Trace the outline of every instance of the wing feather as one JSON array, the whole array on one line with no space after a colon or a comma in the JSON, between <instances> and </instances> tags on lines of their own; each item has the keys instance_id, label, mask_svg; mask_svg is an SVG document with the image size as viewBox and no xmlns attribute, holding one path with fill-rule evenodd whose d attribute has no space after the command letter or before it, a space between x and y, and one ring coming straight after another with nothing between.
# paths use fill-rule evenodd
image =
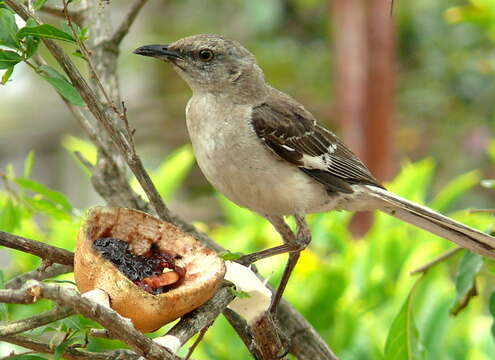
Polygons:
<instances>
[{"instance_id":1,"label":"wing feather","mask_svg":"<svg viewBox=\"0 0 495 360\"><path fill-rule=\"evenodd\" d=\"M273 94L266 99L263 103L253 108L251 122L254 130L263 143L279 157L297 166L304 172L326 186L328 191L352 192L351 184L368 184L383 187L370 172L360 159L333 133L319 125L314 117L294 100L273 88Z\"/></svg>"}]
</instances>

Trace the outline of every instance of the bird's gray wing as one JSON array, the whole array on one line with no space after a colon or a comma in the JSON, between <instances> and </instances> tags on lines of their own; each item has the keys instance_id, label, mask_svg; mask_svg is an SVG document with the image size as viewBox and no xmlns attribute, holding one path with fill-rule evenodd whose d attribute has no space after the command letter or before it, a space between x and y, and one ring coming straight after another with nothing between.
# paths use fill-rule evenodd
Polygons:
<instances>
[{"instance_id":1,"label":"bird's gray wing","mask_svg":"<svg viewBox=\"0 0 495 360\"><path fill-rule=\"evenodd\" d=\"M334 134L318 124L313 116L294 100L282 93L277 93L277 96L270 96L261 104L253 108L251 122L255 132L264 144L279 157L299 167L299 169L326 186L327 190L348 193L354 192L349 184L368 184L383 187L374 177L358 157Z\"/></svg>"}]
</instances>

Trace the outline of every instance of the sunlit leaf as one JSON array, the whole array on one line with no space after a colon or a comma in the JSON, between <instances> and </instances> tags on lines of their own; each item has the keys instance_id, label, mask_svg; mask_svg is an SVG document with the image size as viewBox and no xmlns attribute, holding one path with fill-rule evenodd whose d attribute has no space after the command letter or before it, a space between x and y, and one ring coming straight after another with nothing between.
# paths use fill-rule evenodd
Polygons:
<instances>
[{"instance_id":1,"label":"sunlit leaf","mask_svg":"<svg viewBox=\"0 0 495 360\"><path fill-rule=\"evenodd\" d=\"M495 291L492 291L492 292L489 299L489 310L491 315L493 319L493 322L491 328L492 335L495 340Z\"/></svg>"},{"instance_id":2,"label":"sunlit leaf","mask_svg":"<svg viewBox=\"0 0 495 360\"><path fill-rule=\"evenodd\" d=\"M180 186L191 169L194 163L194 156L190 145L186 145L181 147L168 156L166 160L162 163L158 169L150 173L150 175L161 196L166 200L170 199L171 197ZM145 195L136 180L133 180L132 185L135 190L142 195Z\"/></svg>"},{"instance_id":3,"label":"sunlit leaf","mask_svg":"<svg viewBox=\"0 0 495 360\"><path fill-rule=\"evenodd\" d=\"M92 164L96 164L97 158L97 150L95 146L89 141L76 137L69 135L65 135L62 139L62 146L66 149L71 153L78 152L88 161ZM87 168L83 165L83 169L88 175L92 175Z\"/></svg>"},{"instance_id":4,"label":"sunlit leaf","mask_svg":"<svg viewBox=\"0 0 495 360\"><path fill-rule=\"evenodd\" d=\"M48 0L36 0L33 5L33 8L36 10L38 10L42 8L47 1Z\"/></svg>"},{"instance_id":5,"label":"sunlit leaf","mask_svg":"<svg viewBox=\"0 0 495 360\"><path fill-rule=\"evenodd\" d=\"M13 202L10 198L8 198L5 205L0 209L0 230L7 232L12 232L16 230L19 226L21 221L22 215L21 211Z\"/></svg>"},{"instance_id":6,"label":"sunlit leaf","mask_svg":"<svg viewBox=\"0 0 495 360\"><path fill-rule=\"evenodd\" d=\"M1 84L3 85L7 85L6 84L10 78L13 72L14 68L14 66L12 66L8 68L7 69L2 76L1 80Z\"/></svg>"},{"instance_id":7,"label":"sunlit leaf","mask_svg":"<svg viewBox=\"0 0 495 360\"><path fill-rule=\"evenodd\" d=\"M245 254L238 252L231 252L227 250L219 253L218 252L218 256L222 258L225 261L233 261L237 260L243 256Z\"/></svg>"},{"instance_id":8,"label":"sunlit leaf","mask_svg":"<svg viewBox=\"0 0 495 360\"><path fill-rule=\"evenodd\" d=\"M423 277L420 277L413 286L405 302L393 322L389 331L386 342L384 356L384 360L415 360L423 358L423 350L419 340L419 333L414 322L413 313L413 301L414 295L419 284Z\"/></svg>"},{"instance_id":9,"label":"sunlit leaf","mask_svg":"<svg viewBox=\"0 0 495 360\"><path fill-rule=\"evenodd\" d=\"M22 178L13 179L18 185L27 190L37 193L59 205L61 210L68 212L72 212L72 207L65 195L57 191L50 189L44 185L33 180Z\"/></svg>"},{"instance_id":10,"label":"sunlit leaf","mask_svg":"<svg viewBox=\"0 0 495 360\"><path fill-rule=\"evenodd\" d=\"M15 52L11 51L5 50L0 49L0 69L9 69L13 67L16 64L22 61L23 60L21 56Z\"/></svg>"},{"instance_id":11,"label":"sunlit leaf","mask_svg":"<svg viewBox=\"0 0 495 360\"><path fill-rule=\"evenodd\" d=\"M483 179L480 184L484 187L487 188L491 189L495 189L495 179Z\"/></svg>"},{"instance_id":12,"label":"sunlit leaf","mask_svg":"<svg viewBox=\"0 0 495 360\"><path fill-rule=\"evenodd\" d=\"M232 293L235 296L241 299L248 298L249 298L252 296L246 292L239 290L233 287L229 287L229 289Z\"/></svg>"},{"instance_id":13,"label":"sunlit leaf","mask_svg":"<svg viewBox=\"0 0 495 360\"><path fill-rule=\"evenodd\" d=\"M470 189L478 185L480 180L480 176L479 171L475 170L462 175L457 177L448 183L435 197L431 202L430 205L434 208L440 211L444 211Z\"/></svg>"},{"instance_id":14,"label":"sunlit leaf","mask_svg":"<svg viewBox=\"0 0 495 360\"><path fill-rule=\"evenodd\" d=\"M15 15L11 10L4 8L0 8L0 44L11 48L18 49L20 45L16 37L16 34L18 30L15 20Z\"/></svg>"},{"instance_id":15,"label":"sunlit leaf","mask_svg":"<svg viewBox=\"0 0 495 360\"><path fill-rule=\"evenodd\" d=\"M32 36L52 39L65 41L73 43L76 43L76 41L71 34L65 32L51 25L47 24L42 24L44 25L40 25L32 27L25 27L19 30L17 34L17 38L21 39L27 36Z\"/></svg>"},{"instance_id":16,"label":"sunlit leaf","mask_svg":"<svg viewBox=\"0 0 495 360\"><path fill-rule=\"evenodd\" d=\"M475 279L482 267L484 261L482 256L466 250L460 262L458 271L455 282L457 295L456 299L451 311L452 315L457 315L462 309L466 307L473 296L477 295L476 288Z\"/></svg>"},{"instance_id":17,"label":"sunlit leaf","mask_svg":"<svg viewBox=\"0 0 495 360\"><path fill-rule=\"evenodd\" d=\"M30 177L33 167L35 159L35 155L34 151L30 151L27 156L24 162L24 165L23 178L27 178L26 179Z\"/></svg>"},{"instance_id":18,"label":"sunlit leaf","mask_svg":"<svg viewBox=\"0 0 495 360\"><path fill-rule=\"evenodd\" d=\"M36 212L41 213L54 218L58 220L62 220L67 221L71 220L71 217L66 211L62 210L60 206L52 202L42 198L36 197L30 198L26 196L23 200Z\"/></svg>"}]
</instances>

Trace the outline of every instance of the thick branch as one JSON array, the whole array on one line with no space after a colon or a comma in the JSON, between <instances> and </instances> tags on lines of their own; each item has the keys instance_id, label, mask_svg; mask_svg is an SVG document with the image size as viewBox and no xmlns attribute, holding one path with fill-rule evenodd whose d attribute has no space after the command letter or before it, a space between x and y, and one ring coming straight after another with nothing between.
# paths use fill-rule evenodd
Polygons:
<instances>
[{"instance_id":1,"label":"thick branch","mask_svg":"<svg viewBox=\"0 0 495 360\"><path fill-rule=\"evenodd\" d=\"M173 336L179 340L181 345L185 344L186 342L202 329L212 323L233 299L234 296L227 285L218 290L212 298L203 305L184 316L181 319L175 326L170 329L166 335Z\"/></svg>"},{"instance_id":2,"label":"thick branch","mask_svg":"<svg viewBox=\"0 0 495 360\"><path fill-rule=\"evenodd\" d=\"M35 255L51 262L67 265L73 265L73 253L67 250L49 245L44 243L28 239L1 231L0 232L0 245L25 252Z\"/></svg>"},{"instance_id":3,"label":"thick branch","mask_svg":"<svg viewBox=\"0 0 495 360\"><path fill-rule=\"evenodd\" d=\"M114 334L117 338L131 346L134 350L143 355L146 359L157 360L169 359L176 360L181 359L144 336L140 331L136 330L129 319L121 317L118 313L111 309L96 303L82 296L76 291L72 289L53 284L42 283L31 279L23 288L12 290L0 290L0 302L13 303L22 303L26 304L35 302L42 298L51 300L62 306L68 306L86 317L99 323Z\"/></svg>"}]
</instances>

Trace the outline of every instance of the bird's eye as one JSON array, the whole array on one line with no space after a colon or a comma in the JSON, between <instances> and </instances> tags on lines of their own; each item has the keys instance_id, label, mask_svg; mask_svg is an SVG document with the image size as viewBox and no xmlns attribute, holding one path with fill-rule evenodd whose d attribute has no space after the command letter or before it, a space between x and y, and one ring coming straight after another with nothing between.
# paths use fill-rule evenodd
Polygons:
<instances>
[{"instance_id":1,"label":"bird's eye","mask_svg":"<svg viewBox=\"0 0 495 360\"><path fill-rule=\"evenodd\" d=\"M204 49L199 51L199 57L202 61L207 62L211 61L214 57L214 53L210 50L208 49Z\"/></svg>"}]
</instances>

